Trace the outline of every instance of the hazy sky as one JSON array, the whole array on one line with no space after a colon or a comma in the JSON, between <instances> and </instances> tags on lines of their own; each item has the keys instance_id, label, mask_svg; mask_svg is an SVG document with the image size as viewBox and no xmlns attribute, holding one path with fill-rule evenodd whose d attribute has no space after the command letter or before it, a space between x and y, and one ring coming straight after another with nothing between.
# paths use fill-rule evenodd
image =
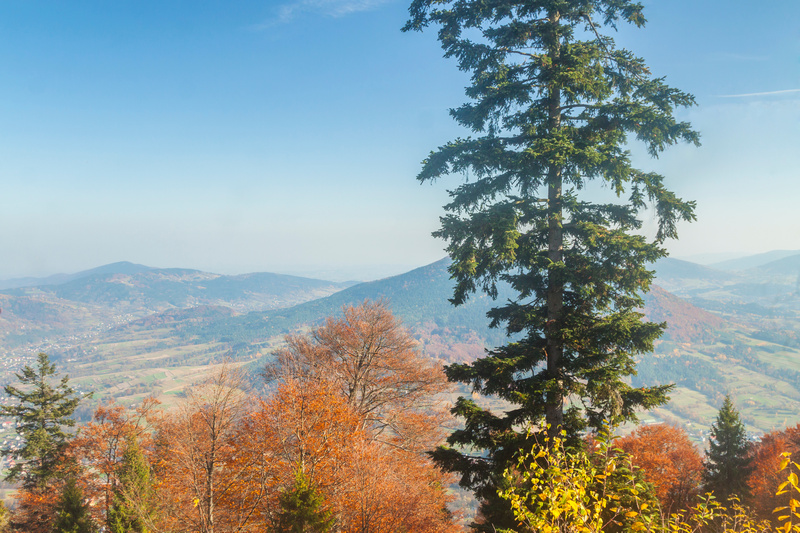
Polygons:
<instances>
[{"instance_id":1,"label":"hazy sky","mask_svg":"<svg viewBox=\"0 0 800 533\"><path fill-rule=\"evenodd\" d=\"M361 278L397 272L442 258L443 243L432 238L447 193L460 179L424 187L414 179L427 152L464 133L449 117L446 109L463 104L468 77L443 57L434 32L403 34L408 0L80 1L2 0L0 10L0 278L70 272L122 260L163 267L188 267L224 273L267 271L323 273ZM702 133L703 147L675 147L655 162L641 155L638 165L663 171L680 196L698 201L698 222L681 227L681 240L670 244L673 255L800 248L800 1L771 0L757 4L742 0L650 0L645 30L622 28L617 41L647 59L654 73L696 96L700 106L681 113Z\"/></svg>"}]
</instances>

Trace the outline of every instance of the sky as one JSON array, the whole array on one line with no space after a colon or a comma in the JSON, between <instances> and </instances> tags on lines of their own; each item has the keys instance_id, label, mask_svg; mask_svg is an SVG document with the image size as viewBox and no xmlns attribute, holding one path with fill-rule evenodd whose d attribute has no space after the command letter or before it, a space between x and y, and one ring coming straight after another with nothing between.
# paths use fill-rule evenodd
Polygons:
<instances>
[{"instance_id":1,"label":"sky","mask_svg":"<svg viewBox=\"0 0 800 533\"><path fill-rule=\"evenodd\" d=\"M459 185L460 176L421 186L414 178L428 152L465 133L446 112L462 104L469 77L443 56L434 31L402 33L409 0L239 0L235 2L160 0L72 1L0 0L0 279L78 271L121 260L159 267L186 267L227 274L268 271L342 279L369 279L397 273L441 259L445 243L432 237L449 189ZM620 27L616 42L646 59L654 74L695 95L699 106L677 113L701 132L703 147L677 146L654 160L632 145L637 165L666 174L667 184L683 198L697 201L697 223L680 225L680 240L667 244L672 256L707 260L709 254L754 253L800 247L800 1L770 0L757 6L743 0L647 0L645 29Z\"/></svg>"}]
</instances>

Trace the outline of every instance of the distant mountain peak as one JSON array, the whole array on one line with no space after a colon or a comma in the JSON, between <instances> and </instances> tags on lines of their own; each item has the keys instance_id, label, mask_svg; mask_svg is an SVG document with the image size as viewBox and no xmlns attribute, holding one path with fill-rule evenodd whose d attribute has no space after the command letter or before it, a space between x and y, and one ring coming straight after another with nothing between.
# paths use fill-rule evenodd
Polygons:
<instances>
[{"instance_id":1,"label":"distant mountain peak","mask_svg":"<svg viewBox=\"0 0 800 533\"><path fill-rule=\"evenodd\" d=\"M800 250L775 250L767 252L715 263L708 266L716 269L734 271L745 270L758 267L776 261L792 256L800 255Z\"/></svg>"}]
</instances>

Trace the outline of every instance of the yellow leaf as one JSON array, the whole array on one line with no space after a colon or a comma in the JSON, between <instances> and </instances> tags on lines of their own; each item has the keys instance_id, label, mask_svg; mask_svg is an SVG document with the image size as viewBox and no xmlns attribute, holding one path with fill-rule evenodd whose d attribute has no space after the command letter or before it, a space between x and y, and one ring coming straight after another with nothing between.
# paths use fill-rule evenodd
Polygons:
<instances>
[{"instance_id":1,"label":"yellow leaf","mask_svg":"<svg viewBox=\"0 0 800 533\"><path fill-rule=\"evenodd\" d=\"M630 511L625 514L626 517L631 518L636 516L639 514L635 511Z\"/></svg>"}]
</instances>

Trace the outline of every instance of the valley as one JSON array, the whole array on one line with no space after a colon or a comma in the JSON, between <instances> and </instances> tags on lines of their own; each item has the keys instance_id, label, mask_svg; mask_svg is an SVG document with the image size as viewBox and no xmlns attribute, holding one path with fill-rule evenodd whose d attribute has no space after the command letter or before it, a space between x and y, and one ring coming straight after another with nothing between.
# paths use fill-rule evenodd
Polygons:
<instances>
[{"instance_id":1,"label":"valley","mask_svg":"<svg viewBox=\"0 0 800 533\"><path fill-rule=\"evenodd\" d=\"M95 391L93 399L81 408L80 417L88 418L94 405L111 397L129 405L153 394L169 405L185 386L202 378L213 364L229 360L248 366L254 377L287 333L301 332L342 308L369 299L384 299L412 332L424 356L446 363L470 361L505 341L503 331L488 329L485 314L493 302L484 295L475 295L457 309L448 302L452 288L447 269L450 261L445 259L404 274L368 283L337 283L271 274L224 276L185 269L153 269L129 263L110 265L55 283L12 287L0 291L0 379L4 384L13 380L12 373L41 351L47 352L80 392ZM657 276L643 311L649 320L670 324L653 352L641 357L633 385L676 384L670 405L639 417L646 421L666 421L686 427L697 441L702 440L726 392L732 395L753 435L800 422L800 252L742 263L748 268L713 268L674 259L663 259L655 265ZM501 289L500 299L511 297Z\"/></svg>"}]
</instances>

